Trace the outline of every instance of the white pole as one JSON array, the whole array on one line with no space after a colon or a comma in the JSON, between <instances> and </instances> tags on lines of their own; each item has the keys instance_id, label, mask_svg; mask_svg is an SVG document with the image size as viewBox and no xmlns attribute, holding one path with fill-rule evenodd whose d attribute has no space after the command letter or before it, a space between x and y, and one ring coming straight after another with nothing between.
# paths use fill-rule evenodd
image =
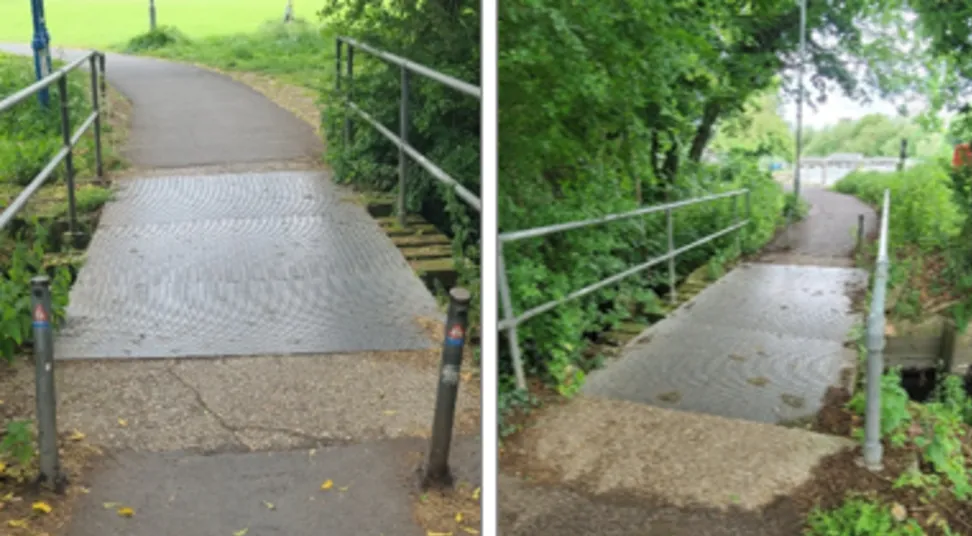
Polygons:
<instances>
[{"instance_id":1,"label":"white pole","mask_svg":"<svg viewBox=\"0 0 972 536\"><path fill-rule=\"evenodd\" d=\"M807 21L806 0L800 0L800 45L798 71L797 120L796 131L796 159L794 173L794 186L793 190L794 204L791 208L788 215L788 238L792 237L789 231L793 221L793 216L799 205L801 189L801 167L804 87L804 74L806 59L806 27Z\"/></svg>"}]
</instances>

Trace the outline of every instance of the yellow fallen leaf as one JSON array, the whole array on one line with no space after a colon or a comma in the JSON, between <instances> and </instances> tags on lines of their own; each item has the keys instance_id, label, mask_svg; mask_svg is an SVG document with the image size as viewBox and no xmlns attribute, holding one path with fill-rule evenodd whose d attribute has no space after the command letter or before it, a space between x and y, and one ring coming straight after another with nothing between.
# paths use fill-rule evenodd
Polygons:
<instances>
[{"instance_id":1,"label":"yellow fallen leaf","mask_svg":"<svg viewBox=\"0 0 972 536\"><path fill-rule=\"evenodd\" d=\"M128 422L125 419L119 418L117 422L122 427L126 427L128 426Z\"/></svg>"},{"instance_id":2,"label":"yellow fallen leaf","mask_svg":"<svg viewBox=\"0 0 972 536\"><path fill-rule=\"evenodd\" d=\"M10 501L14 499L14 494L11 492L6 493L3 497L0 497L0 501L5 502L6 502Z\"/></svg>"},{"instance_id":3,"label":"yellow fallen leaf","mask_svg":"<svg viewBox=\"0 0 972 536\"><path fill-rule=\"evenodd\" d=\"M248 528L246 528L233 532L234 536L245 536L248 532Z\"/></svg>"},{"instance_id":4,"label":"yellow fallen leaf","mask_svg":"<svg viewBox=\"0 0 972 536\"><path fill-rule=\"evenodd\" d=\"M275 510L275 505L272 503L265 501L263 503L266 508L270 510Z\"/></svg>"},{"instance_id":5,"label":"yellow fallen leaf","mask_svg":"<svg viewBox=\"0 0 972 536\"><path fill-rule=\"evenodd\" d=\"M453 536L453 532L438 532L428 531L426 536Z\"/></svg>"},{"instance_id":6,"label":"yellow fallen leaf","mask_svg":"<svg viewBox=\"0 0 972 536\"><path fill-rule=\"evenodd\" d=\"M33 502L32 507L33 511L41 513L46 514L50 513L52 511L52 507L44 501Z\"/></svg>"},{"instance_id":7,"label":"yellow fallen leaf","mask_svg":"<svg viewBox=\"0 0 972 536\"><path fill-rule=\"evenodd\" d=\"M12 528L27 528L28 524L26 520L22 519L15 519L7 521L7 525Z\"/></svg>"},{"instance_id":8,"label":"yellow fallen leaf","mask_svg":"<svg viewBox=\"0 0 972 536\"><path fill-rule=\"evenodd\" d=\"M129 518L134 516L135 512L133 508L129 507L122 507L117 509L117 514L122 517L126 517Z\"/></svg>"},{"instance_id":9,"label":"yellow fallen leaf","mask_svg":"<svg viewBox=\"0 0 972 536\"><path fill-rule=\"evenodd\" d=\"M85 487L79 487L79 491L84 494L88 494L90 493L90 489Z\"/></svg>"},{"instance_id":10,"label":"yellow fallen leaf","mask_svg":"<svg viewBox=\"0 0 972 536\"><path fill-rule=\"evenodd\" d=\"M324 481L321 486L321 490L328 490L332 488L334 484L332 480L328 479L329 480Z\"/></svg>"},{"instance_id":11,"label":"yellow fallen leaf","mask_svg":"<svg viewBox=\"0 0 972 536\"><path fill-rule=\"evenodd\" d=\"M384 416L385 415L391 416L397 414L397 411L395 410L387 410L383 411Z\"/></svg>"},{"instance_id":12,"label":"yellow fallen leaf","mask_svg":"<svg viewBox=\"0 0 972 536\"><path fill-rule=\"evenodd\" d=\"M478 486L473 492L471 497L475 500L479 500L480 498L481 489Z\"/></svg>"},{"instance_id":13,"label":"yellow fallen leaf","mask_svg":"<svg viewBox=\"0 0 972 536\"><path fill-rule=\"evenodd\" d=\"M121 504L119 503L111 502L107 502L102 504L105 509L115 509L121 506Z\"/></svg>"},{"instance_id":14,"label":"yellow fallen leaf","mask_svg":"<svg viewBox=\"0 0 972 536\"><path fill-rule=\"evenodd\" d=\"M86 438L85 434L75 429L69 438L69 439L73 441L80 441Z\"/></svg>"},{"instance_id":15,"label":"yellow fallen leaf","mask_svg":"<svg viewBox=\"0 0 972 536\"><path fill-rule=\"evenodd\" d=\"M5 463L1 462L0 463L0 473L4 472L6 468L7 467Z\"/></svg>"},{"instance_id":16,"label":"yellow fallen leaf","mask_svg":"<svg viewBox=\"0 0 972 536\"><path fill-rule=\"evenodd\" d=\"M468 527L461 527L463 531L469 534L474 535L478 535L479 531L475 529Z\"/></svg>"},{"instance_id":17,"label":"yellow fallen leaf","mask_svg":"<svg viewBox=\"0 0 972 536\"><path fill-rule=\"evenodd\" d=\"M455 519L456 523L461 523L463 519L463 516L461 512L457 512L455 516Z\"/></svg>"}]
</instances>

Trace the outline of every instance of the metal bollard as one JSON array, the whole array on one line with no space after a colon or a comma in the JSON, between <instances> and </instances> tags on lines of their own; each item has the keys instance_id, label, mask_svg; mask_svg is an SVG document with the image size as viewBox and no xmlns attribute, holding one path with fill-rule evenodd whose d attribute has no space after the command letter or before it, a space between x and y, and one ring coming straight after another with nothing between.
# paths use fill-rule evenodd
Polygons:
<instances>
[{"instance_id":1,"label":"metal bollard","mask_svg":"<svg viewBox=\"0 0 972 536\"><path fill-rule=\"evenodd\" d=\"M865 214L859 214L858 219L857 236L857 240L856 249L857 253L862 253L864 245L865 221Z\"/></svg>"},{"instance_id":2,"label":"metal bollard","mask_svg":"<svg viewBox=\"0 0 972 536\"><path fill-rule=\"evenodd\" d=\"M53 335L51 323L51 310L50 279L46 276L36 276L31 281L31 296L34 342L36 393L36 407L38 438L38 449L40 456L40 474L37 482L51 486L58 494L63 492L68 480L62 472L59 461L56 419L56 399L54 375Z\"/></svg>"},{"instance_id":3,"label":"metal bollard","mask_svg":"<svg viewBox=\"0 0 972 536\"><path fill-rule=\"evenodd\" d=\"M471 298L469 291L462 288L453 288L450 292L450 303L447 317L432 432L429 454L422 479L422 488L452 486L453 480L448 463L453 431L455 412L468 316L468 308Z\"/></svg>"}]
</instances>

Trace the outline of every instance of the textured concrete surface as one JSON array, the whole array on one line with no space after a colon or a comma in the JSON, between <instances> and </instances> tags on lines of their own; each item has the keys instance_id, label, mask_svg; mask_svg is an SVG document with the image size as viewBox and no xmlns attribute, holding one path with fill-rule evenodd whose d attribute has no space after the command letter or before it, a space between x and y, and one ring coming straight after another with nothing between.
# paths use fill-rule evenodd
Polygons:
<instances>
[{"instance_id":1,"label":"textured concrete surface","mask_svg":"<svg viewBox=\"0 0 972 536\"><path fill-rule=\"evenodd\" d=\"M90 493L82 498L68 536L132 536L231 535L243 530L254 535L276 534L298 536L420 535L425 533L411 521L414 468L405 462L409 452L423 450L422 442L400 441L320 449L312 454L305 450L265 453L232 453L210 456L188 455L184 453L150 454L123 453L107 460L101 470L91 478ZM130 519L117 516L114 508L105 508L103 503L115 503L133 508L137 514ZM325 480L333 480L333 489L320 490Z\"/></svg>"},{"instance_id":2,"label":"textured concrete surface","mask_svg":"<svg viewBox=\"0 0 972 536\"><path fill-rule=\"evenodd\" d=\"M115 54L107 54L106 73L109 81L117 90L131 100L135 110L128 143L122 153L136 168L165 168L297 160L319 160L324 146L312 127L252 89L227 77L197 67L156 59ZM0 50L21 54L31 54L29 45L0 45ZM79 56L83 51L54 49L54 56L69 61Z\"/></svg>"},{"instance_id":3,"label":"textured concrete surface","mask_svg":"<svg viewBox=\"0 0 972 536\"><path fill-rule=\"evenodd\" d=\"M865 217L865 237L877 232L877 215L873 208L854 197L817 187L801 189L801 197L811 205L807 217L793 225L789 231L780 234L767 247L760 260L770 263L853 267L852 259L857 241L858 218L862 213Z\"/></svg>"},{"instance_id":4,"label":"textured concrete surface","mask_svg":"<svg viewBox=\"0 0 972 536\"><path fill-rule=\"evenodd\" d=\"M274 173L156 178L126 181L105 210L72 293L67 322L57 341L58 358L184 357L342 352L428 348L429 344L414 318L439 314L433 298L386 235L361 207L347 200L322 172L278 172Z\"/></svg>"},{"instance_id":5,"label":"textured concrete surface","mask_svg":"<svg viewBox=\"0 0 972 536\"><path fill-rule=\"evenodd\" d=\"M849 289L866 283L866 272L852 269L758 264L746 264L737 268L627 346L618 360L590 375L583 390L587 395L631 401L733 418L774 423L816 414L828 387L839 383L841 369L854 363L842 345L857 316L850 312Z\"/></svg>"},{"instance_id":6,"label":"textured concrete surface","mask_svg":"<svg viewBox=\"0 0 972 536\"><path fill-rule=\"evenodd\" d=\"M513 453L536 481L543 483L562 483L597 496L622 495L635 500L653 501L662 496L673 506L697 506L719 508L734 506L752 510L769 504L778 495L786 495L807 480L820 460L854 444L845 439L762 423L741 421L699 414L691 414L622 401L599 399L582 396L562 406L550 408L536 425L522 434ZM499 504L511 500L500 488Z\"/></svg>"},{"instance_id":7,"label":"textured concrete surface","mask_svg":"<svg viewBox=\"0 0 972 536\"><path fill-rule=\"evenodd\" d=\"M677 507L667 504L662 500L632 499L624 497L595 496L564 488L533 484L500 474L499 481L501 497L498 527L502 536L533 536L537 535L576 536L596 535L601 536L739 536L770 535L791 536L802 533L802 524L764 518L759 512L735 511L696 507Z\"/></svg>"},{"instance_id":8,"label":"textured concrete surface","mask_svg":"<svg viewBox=\"0 0 972 536\"><path fill-rule=\"evenodd\" d=\"M58 428L83 431L91 442L114 452L133 450L143 452L173 451L216 452L306 448L403 437L427 437L431 426L437 382L436 356L427 355L421 363L414 354L385 352L326 356L274 357L267 356L198 360L70 361L57 364ZM479 434L479 385L465 381L460 385L456 422L457 434ZM33 393L33 369L25 364L9 382L11 392Z\"/></svg>"}]
</instances>

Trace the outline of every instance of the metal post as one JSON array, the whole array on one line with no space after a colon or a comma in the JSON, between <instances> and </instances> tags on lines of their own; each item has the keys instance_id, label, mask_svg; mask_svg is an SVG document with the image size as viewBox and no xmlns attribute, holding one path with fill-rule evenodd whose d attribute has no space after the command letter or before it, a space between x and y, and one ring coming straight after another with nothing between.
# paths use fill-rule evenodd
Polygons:
<instances>
[{"instance_id":1,"label":"metal post","mask_svg":"<svg viewBox=\"0 0 972 536\"><path fill-rule=\"evenodd\" d=\"M752 216L751 207L751 189L747 188L745 191L744 208L747 220L751 223ZM745 246L745 239L743 242L743 246ZM742 228L745 232L746 227ZM746 238L748 238L748 234L747 232ZM742 254L742 250L740 253Z\"/></svg>"},{"instance_id":2,"label":"metal post","mask_svg":"<svg viewBox=\"0 0 972 536\"><path fill-rule=\"evenodd\" d=\"M99 53L98 57L100 69L99 75L99 79L101 92L102 102L107 105L108 101L107 96L106 69L106 57L103 53Z\"/></svg>"},{"instance_id":3,"label":"metal post","mask_svg":"<svg viewBox=\"0 0 972 536\"><path fill-rule=\"evenodd\" d=\"M347 43L347 95L346 102L349 103L353 101L353 69L354 47L349 43ZM350 147L352 140L352 126L350 116L350 108L346 107L344 126L345 150Z\"/></svg>"},{"instance_id":4,"label":"metal post","mask_svg":"<svg viewBox=\"0 0 972 536\"><path fill-rule=\"evenodd\" d=\"M865 435L863 450L863 459L865 467L875 472L882 469L883 448L880 435L881 401L881 379L884 372L883 350L885 345L885 303L888 280L889 264L887 249L888 237L888 224L890 197L886 189L882 209L878 256L869 315L867 321L866 345L867 349Z\"/></svg>"},{"instance_id":5,"label":"metal post","mask_svg":"<svg viewBox=\"0 0 972 536\"><path fill-rule=\"evenodd\" d=\"M402 147L399 146L398 156L399 160L399 182L397 204L398 220L400 225L404 228L407 222L406 213L407 163L406 155ZM400 114L400 130L399 135L403 144L407 144L409 127L409 121L408 117L409 109L409 71L403 66L401 69L401 91Z\"/></svg>"},{"instance_id":6,"label":"metal post","mask_svg":"<svg viewBox=\"0 0 972 536\"><path fill-rule=\"evenodd\" d=\"M670 256L668 262L668 267L670 290L669 295L671 304L677 304L677 298L675 260L674 256ZM666 212L667 251L669 255L674 251L673 211L669 207Z\"/></svg>"},{"instance_id":7,"label":"metal post","mask_svg":"<svg viewBox=\"0 0 972 536\"><path fill-rule=\"evenodd\" d=\"M39 482L53 487L58 493L62 493L67 482L59 463L56 420L56 398L54 376L53 335L50 321L52 316L50 289L50 279L46 276L36 276L31 281L31 296L35 361L36 407L40 474Z\"/></svg>"},{"instance_id":8,"label":"metal post","mask_svg":"<svg viewBox=\"0 0 972 536\"><path fill-rule=\"evenodd\" d=\"M92 55L90 59L90 69L92 108L95 117L93 125L94 129L95 152L96 164L96 172L99 179L104 177L101 131L101 111L99 99L98 61L96 55Z\"/></svg>"},{"instance_id":9,"label":"metal post","mask_svg":"<svg viewBox=\"0 0 972 536\"><path fill-rule=\"evenodd\" d=\"M525 391L527 388L524 368L518 340L518 335L513 308L503 252L503 245L500 241L497 245L498 255L498 273L501 304L503 311L503 321L508 324L507 333L508 345L513 364L517 388Z\"/></svg>"},{"instance_id":10,"label":"metal post","mask_svg":"<svg viewBox=\"0 0 972 536\"><path fill-rule=\"evenodd\" d=\"M73 241L78 236L74 179L73 148L71 145L71 131L69 113L69 102L67 92L67 76L65 73L58 81L58 88L59 94L62 138L64 146L67 150L65 161L65 170L68 199L69 227L69 233Z\"/></svg>"},{"instance_id":11,"label":"metal post","mask_svg":"<svg viewBox=\"0 0 972 536\"><path fill-rule=\"evenodd\" d=\"M732 196L732 221L733 225L739 224L738 203L738 196ZM738 229L735 233L735 244L737 250L740 256L742 252L741 235Z\"/></svg>"},{"instance_id":12,"label":"metal post","mask_svg":"<svg viewBox=\"0 0 972 536\"><path fill-rule=\"evenodd\" d=\"M857 238L856 251L859 253L863 251L864 241L864 236L865 214L859 214L858 219L857 234Z\"/></svg>"},{"instance_id":13,"label":"metal post","mask_svg":"<svg viewBox=\"0 0 972 536\"><path fill-rule=\"evenodd\" d=\"M342 56L343 43L339 36L335 41L335 91L338 99L342 99L341 84L342 73L343 69ZM345 130L347 129L347 116L349 110L346 104L346 100L344 100ZM337 125L336 120L331 126L336 130ZM347 145L347 138L345 134L345 150ZM338 174L336 170L334 174Z\"/></svg>"},{"instance_id":14,"label":"metal post","mask_svg":"<svg viewBox=\"0 0 972 536\"><path fill-rule=\"evenodd\" d=\"M286 23L292 22L293 18L293 0L288 0L285 10L285 14L284 17L283 22Z\"/></svg>"},{"instance_id":15,"label":"metal post","mask_svg":"<svg viewBox=\"0 0 972 536\"><path fill-rule=\"evenodd\" d=\"M462 288L453 288L450 292L450 302L447 317L433 424L431 441L427 464L424 472L423 487L447 487L452 485L452 477L448 462L451 445L456 405L468 316L468 309L471 298L469 291Z\"/></svg>"},{"instance_id":16,"label":"metal post","mask_svg":"<svg viewBox=\"0 0 972 536\"><path fill-rule=\"evenodd\" d=\"M796 160L794 174L794 202L790 207L788 217L787 234L788 242L792 246L790 229L799 203L801 191L801 171L802 135L804 92L804 75L806 59L806 37L807 11L806 0L800 0L800 57L798 71L797 120L796 131Z\"/></svg>"},{"instance_id":17,"label":"metal post","mask_svg":"<svg viewBox=\"0 0 972 536\"><path fill-rule=\"evenodd\" d=\"M35 74L37 80L41 80L50 72L48 64L45 59L46 53L46 44L43 25L43 16L41 0L31 0L32 19L33 27L33 35L31 43L31 47L33 51ZM42 106L46 108L50 105L49 88L44 88L38 92L38 99Z\"/></svg>"},{"instance_id":18,"label":"metal post","mask_svg":"<svg viewBox=\"0 0 972 536\"><path fill-rule=\"evenodd\" d=\"M908 140L904 138L901 141L899 157L899 162L897 167L897 171L903 171L904 169L907 158L907 152Z\"/></svg>"},{"instance_id":19,"label":"metal post","mask_svg":"<svg viewBox=\"0 0 972 536\"><path fill-rule=\"evenodd\" d=\"M149 0L149 9L150 27L150 31L154 32L157 28L156 11L155 0Z\"/></svg>"}]
</instances>

